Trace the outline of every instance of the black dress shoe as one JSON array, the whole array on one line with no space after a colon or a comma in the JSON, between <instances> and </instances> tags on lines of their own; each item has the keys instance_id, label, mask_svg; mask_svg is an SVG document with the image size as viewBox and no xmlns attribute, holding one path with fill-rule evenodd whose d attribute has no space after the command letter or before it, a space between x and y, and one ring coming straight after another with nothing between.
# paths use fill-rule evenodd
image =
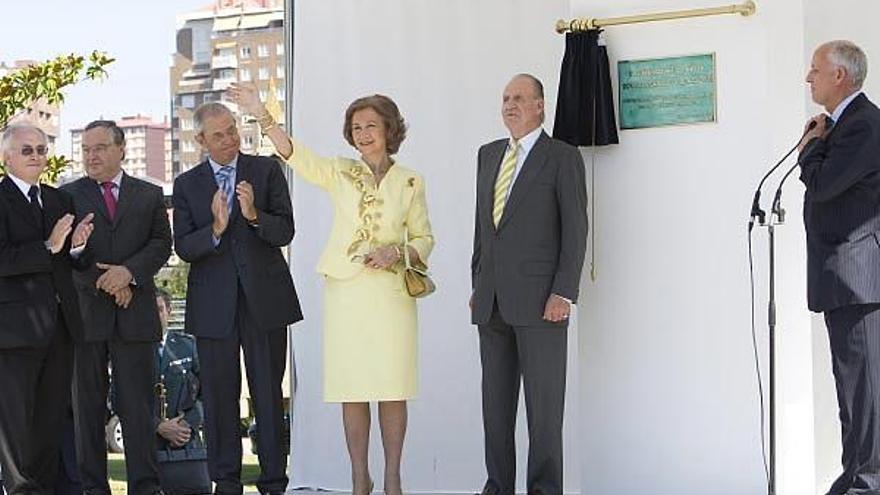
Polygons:
<instances>
[{"instance_id":1,"label":"black dress shoe","mask_svg":"<svg viewBox=\"0 0 880 495\"><path fill-rule=\"evenodd\" d=\"M492 481L487 481L483 488L481 492L474 495L499 495L499 490L497 486Z\"/></svg>"}]
</instances>

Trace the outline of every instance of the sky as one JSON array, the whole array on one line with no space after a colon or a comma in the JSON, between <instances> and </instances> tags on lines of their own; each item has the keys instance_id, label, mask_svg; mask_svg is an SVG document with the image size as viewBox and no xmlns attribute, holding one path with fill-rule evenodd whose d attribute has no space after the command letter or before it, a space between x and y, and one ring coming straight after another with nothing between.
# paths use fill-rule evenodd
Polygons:
<instances>
[{"instance_id":1,"label":"sky","mask_svg":"<svg viewBox=\"0 0 880 495\"><path fill-rule=\"evenodd\" d=\"M78 128L97 118L117 119L123 116L142 114L161 122L170 112L169 69L175 48L176 16L210 4L213 0L27 0L2 0L4 25L0 32L0 60L8 64L19 59L44 60L71 53L87 55L96 49L108 52L116 61L108 67L109 76L102 82L87 81L68 88L65 92L66 102L61 110L61 130L57 152L70 156L70 129Z\"/></svg>"}]
</instances>

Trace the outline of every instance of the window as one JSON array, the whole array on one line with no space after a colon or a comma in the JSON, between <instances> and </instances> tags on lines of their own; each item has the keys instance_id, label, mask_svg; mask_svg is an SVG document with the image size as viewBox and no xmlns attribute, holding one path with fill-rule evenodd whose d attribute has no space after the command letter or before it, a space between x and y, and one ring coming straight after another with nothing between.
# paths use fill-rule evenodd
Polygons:
<instances>
[{"instance_id":1,"label":"window","mask_svg":"<svg viewBox=\"0 0 880 495\"><path fill-rule=\"evenodd\" d=\"M246 148L253 148L254 144L254 140L253 136L248 135L243 137L243 142Z\"/></svg>"},{"instance_id":2,"label":"window","mask_svg":"<svg viewBox=\"0 0 880 495\"><path fill-rule=\"evenodd\" d=\"M264 102L266 101L267 95L267 91L265 90L259 90L260 100Z\"/></svg>"},{"instance_id":3,"label":"window","mask_svg":"<svg viewBox=\"0 0 880 495\"><path fill-rule=\"evenodd\" d=\"M284 79L285 77L285 70L283 65L280 65L276 66L276 78L280 79Z\"/></svg>"},{"instance_id":4,"label":"window","mask_svg":"<svg viewBox=\"0 0 880 495\"><path fill-rule=\"evenodd\" d=\"M276 89L276 96L279 101L284 101L285 99L285 89L282 87L280 87Z\"/></svg>"},{"instance_id":5,"label":"window","mask_svg":"<svg viewBox=\"0 0 880 495\"><path fill-rule=\"evenodd\" d=\"M185 94L180 96L180 106L187 108L194 108L195 102L194 95L190 94Z\"/></svg>"},{"instance_id":6,"label":"window","mask_svg":"<svg viewBox=\"0 0 880 495\"><path fill-rule=\"evenodd\" d=\"M180 120L180 124L181 130L183 130L188 131L193 129L193 122L191 118L181 118Z\"/></svg>"},{"instance_id":7,"label":"window","mask_svg":"<svg viewBox=\"0 0 880 495\"><path fill-rule=\"evenodd\" d=\"M240 80L244 82L251 81L251 75L250 70L246 68L242 68L241 70L240 68Z\"/></svg>"},{"instance_id":8,"label":"window","mask_svg":"<svg viewBox=\"0 0 880 495\"><path fill-rule=\"evenodd\" d=\"M276 44L276 52L279 56L284 54L284 43L280 42Z\"/></svg>"},{"instance_id":9,"label":"window","mask_svg":"<svg viewBox=\"0 0 880 495\"><path fill-rule=\"evenodd\" d=\"M217 71L217 79L225 80L226 79L231 79L235 78L235 70L233 69L221 69Z\"/></svg>"},{"instance_id":10,"label":"window","mask_svg":"<svg viewBox=\"0 0 880 495\"><path fill-rule=\"evenodd\" d=\"M193 141L187 140L186 140L182 142L183 146L183 152L186 153L191 153L196 151Z\"/></svg>"},{"instance_id":11,"label":"window","mask_svg":"<svg viewBox=\"0 0 880 495\"><path fill-rule=\"evenodd\" d=\"M244 45L240 47L240 58L250 58L251 54L251 47L246 45Z\"/></svg>"},{"instance_id":12,"label":"window","mask_svg":"<svg viewBox=\"0 0 880 495\"><path fill-rule=\"evenodd\" d=\"M268 80L269 78L269 72L267 68L265 67L260 67L259 70L259 79L262 80Z\"/></svg>"},{"instance_id":13,"label":"window","mask_svg":"<svg viewBox=\"0 0 880 495\"><path fill-rule=\"evenodd\" d=\"M192 22L192 48L193 62L195 65L204 64L210 64L213 51L211 37L213 33L213 19L208 20Z\"/></svg>"},{"instance_id":14,"label":"window","mask_svg":"<svg viewBox=\"0 0 880 495\"><path fill-rule=\"evenodd\" d=\"M258 56L262 58L264 57L268 57L269 56L269 52L268 47L266 44L262 44L258 45Z\"/></svg>"},{"instance_id":15,"label":"window","mask_svg":"<svg viewBox=\"0 0 880 495\"><path fill-rule=\"evenodd\" d=\"M217 51L217 55L223 57L233 56L234 52L233 48L219 48Z\"/></svg>"}]
</instances>

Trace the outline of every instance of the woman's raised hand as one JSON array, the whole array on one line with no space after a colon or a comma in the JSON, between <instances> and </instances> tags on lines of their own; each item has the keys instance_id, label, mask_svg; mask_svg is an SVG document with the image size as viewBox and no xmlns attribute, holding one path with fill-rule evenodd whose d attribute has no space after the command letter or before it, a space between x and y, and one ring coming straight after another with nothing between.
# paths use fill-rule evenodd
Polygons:
<instances>
[{"instance_id":1,"label":"woman's raised hand","mask_svg":"<svg viewBox=\"0 0 880 495\"><path fill-rule=\"evenodd\" d=\"M227 92L228 95L233 102L238 105L240 110L244 113L254 116L259 116L266 113L265 107L259 98L259 94L255 85L251 83L242 84L240 83L232 83Z\"/></svg>"}]
</instances>

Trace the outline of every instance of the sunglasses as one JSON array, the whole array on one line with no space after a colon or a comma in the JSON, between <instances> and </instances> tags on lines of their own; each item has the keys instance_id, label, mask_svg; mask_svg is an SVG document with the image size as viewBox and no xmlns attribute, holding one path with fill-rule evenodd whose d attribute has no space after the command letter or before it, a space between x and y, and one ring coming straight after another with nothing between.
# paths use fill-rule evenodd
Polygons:
<instances>
[{"instance_id":1,"label":"sunglasses","mask_svg":"<svg viewBox=\"0 0 880 495\"><path fill-rule=\"evenodd\" d=\"M43 145L40 145L35 148L31 146L27 145L22 147L20 152L22 156L31 156L36 152L38 155L43 156L47 155L48 151L47 147Z\"/></svg>"}]
</instances>

